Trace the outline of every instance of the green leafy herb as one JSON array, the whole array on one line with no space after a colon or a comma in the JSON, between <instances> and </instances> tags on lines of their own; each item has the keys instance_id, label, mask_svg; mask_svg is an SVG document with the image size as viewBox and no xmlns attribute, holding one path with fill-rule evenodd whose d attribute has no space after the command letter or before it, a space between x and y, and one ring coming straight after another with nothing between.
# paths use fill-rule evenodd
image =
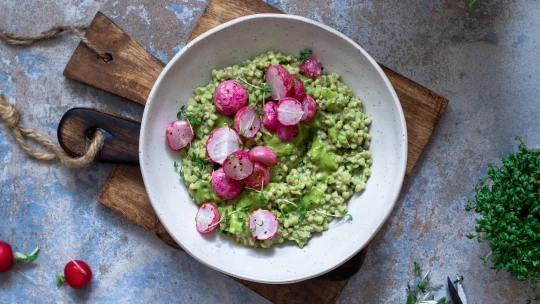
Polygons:
<instances>
[{"instance_id":1,"label":"green leafy herb","mask_svg":"<svg viewBox=\"0 0 540 304\"><path fill-rule=\"evenodd\" d=\"M475 234L468 234L467 238L475 238L480 242L490 240L491 252L481 258L486 264L490 255L492 263L491 268L496 270L505 269L519 280L531 282L531 288L540 295L540 248L538 238L540 231L540 149L528 149L520 138L515 138L520 142L517 153L511 153L502 159L502 165L489 164L487 178L480 179L479 183L475 188L476 196L469 200L465 209L469 211L473 210L481 216L476 219Z\"/></svg>"},{"instance_id":2,"label":"green leafy herb","mask_svg":"<svg viewBox=\"0 0 540 304\"><path fill-rule=\"evenodd\" d=\"M237 157L233 154L232 154L228 157L231 159L235 159Z\"/></svg>"},{"instance_id":3,"label":"green leafy herb","mask_svg":"<svg viewBox=\"0 0 540 304\"><path fill-rule=\"evenodd\" d=\"M470 7L474 5L478 0L470 0L469 5Z\"/></svg>"},{"instance_id":4,"label":"green leafy herb","mask_svg":"<svg viewBox=\"0 0 540 304\"><path fill-rule=\"evenodd\" d=\"M419 276L422 274L422 269L419 263L415 261L414 262L414 266L415 274Z\"/></svg>"},{"instance_id":5,"label":"green leafy herb","mask_svg":"<svg viewBox=\"0 0 540 304\"><path fill-rule=\"evenodd\" d=\"M430 280L429 271L422 277L422 269L419 263L418 264L415 260L414 265L414 272L415 276L413 284L409 283L407 285L407 297L406 304L426 304L430 303L445 304L451 304L452 302L448 300L444 297L438 300L434 300L434 291L440 290L443 285L436 285L432 284Z\"/></svg>"},{"instance_id":6,"label":"green leafy herb","mask_svg":"<svg viewBox=\"0 0 540 304\"><path fill-rule=\"evenodd\" d=\"M307 60L307 55L312 54L312 50L310 49L305 48L302 52L301 50L299 54L299 58L302 62Z\"/></svg>"},{"instance_id":7,"label":"green leafy herb","mask_svg":"<svg viewBox=\"0 0 540 304\"><path fill-rule=\"evenodd\" d=\"M182 119L182 117L185 117L192 125L199 124L203 121L202 120L201 118L197 118L192 115L187 113L187 108L184 104L180 109L180 110L177 114L177 118L180 119Z\"/></svg>"},{"instance_id":8,"label":"green leafy herb","mask_svg":"<svg viewBox=\"0 0 540 304\"><path fill-rule=\"evenodd\" d=\"M203 137L207 135L207 133L205 131L201 130L197 133L201 136L199 137Z\"/></svg>"},{"instance_id":9,"label":"green leafy herb","mask_svg":"<svg viewBox=\"0 0 540 304\"><path fill-rule=\"evenodd\" d=\"M179 168L179 164L175 161L174 161L173 165L175 169Z\"/></svg>"},{"instance_id":10,"label":"green leafy herb","mask_svg":"<svg viewBox=\"0 0 540 304\"><path fill-rule=\"evenodd\" d=\"M229 229L229 227L226 227L222 229L220 228L218 228L216 229L218 233L225 233L229 232L230 227Z\"/></svg>"},{"instance_id":11,"label":"green leafy herb","mask_svg":"<svg viewBox=\"0 0 540 304\"><path fill-rule=\"evenodd\" d=\"M248 231L250 232L254 232L256 229L254 226L253 228L249 228Z\"/></svg>"},{"instance_id":12,"label":"green leafy herb","mask_svg":"<svg viewBox=\"0 0 540 304\"><path fill-rule=\"evenodd\" d=\"M459 283L462 283L464 279L463 276L459 276L456 280L453 281L454 286L455 285Z\"/></svg>"},{"instance_id":13,"label":"green leafy herb","mask_svg":"<svg viewBox=\"0 0 540 304\"><path fill-rule=\"evenodd\" d=\"M213 164L210 160L199 158L195 152L192 152L190 156L191 160L196 163L200 170L204 169L207 166L212 166Z\"/></svg>"}]
</instances>

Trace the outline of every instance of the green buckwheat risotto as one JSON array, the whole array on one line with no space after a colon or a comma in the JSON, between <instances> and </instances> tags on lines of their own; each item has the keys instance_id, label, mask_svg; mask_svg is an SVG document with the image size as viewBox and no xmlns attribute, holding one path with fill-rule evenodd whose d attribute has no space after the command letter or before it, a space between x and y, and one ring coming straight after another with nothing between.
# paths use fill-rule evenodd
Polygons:
<instances>
[{"instance_id":1,"label":"green buckwheat risotto","mask_svg":"<svg viewBox=\"0 0 540 304\"><path fill-rule=\"evenodd\" d=\"M208 85L195 89L191 100L179 110L178 120L171 123L166 132L166 138L171 148L183 156L181 163L173 163L184 180L193 199L200 207L195 217L196 228L201 234L215 230L230 235L235 241L245 246L268 248L275 244L291 239L303 248L315 232L327 231L329 222L336 218L352 219L354 214L348 214L347 201L354 193L362 191L371 172L372 158L369 150L371 137L368 128L372 120L362 112L362 101L341 81L338 73L325 74L318 61L310 57L311 51L306 49L297 56L270 51L234 66L212 71L212 79Z\"/></svg>"}]
</instances>

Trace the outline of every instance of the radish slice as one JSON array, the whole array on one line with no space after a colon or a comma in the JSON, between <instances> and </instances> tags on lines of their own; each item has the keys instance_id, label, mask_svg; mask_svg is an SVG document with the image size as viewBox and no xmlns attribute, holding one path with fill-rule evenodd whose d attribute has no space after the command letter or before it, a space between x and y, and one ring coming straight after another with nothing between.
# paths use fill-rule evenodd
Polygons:
<instances>
[{"instance_id":1,"label":"radish slice","mask_svg":"<svg viewBox=\"0 0 540 304\"><path fill-rule=\"evenodd\" d=\"M178 120L171 123L166 129L166 138L169 146L172 150L177 151L182 149L188 145L192 141L194 137L194 133L192 128L189 122L181 120Z\"/></svg>"},{"instance_id":2,"label":"radish slice","mask_svg":"<svg viewBox=\"0 0 540 304\"><path fill-rule=\"evenodd\" d=\"M322 74L322 68L320 62L319 63L316 59L310 58L309 58L301 64L299 68L300 72L305 74L311 77L316 77Z\"/></svg>"},{"instance_id":3,"label":"radish slice","mask_svg":"<svg viewBox=\"0 0 540 304\"><path fill-rule=\"evenodd\" d=\"M277 104L274 102L268 102L264 104L263 109L264 114L263 117L263 125L267 130L271 132L275 132L277 129L278 123L279 125L277 114Z\"/></svg>"},{"instance_id":4,"label":"radish slice","mask_svg":"<svg viewBox=\"0 0 540 304\"><path fill-rule=\"evenodd\" d=\"M304 111L301 103L297 100L293 98L289 97L285 97L279 101L277 109L277 114L279 123L286 126L290 126L298 124L304 115Z\"/></svg>"},{"instance_id":5,"label":"radish slice","mask_svg":"<svg viewBox=\"0 0 540 304\"><path fill-rule=\"evenodd\" d=\"M212 187L217 196L225 200L230 200L236 198L242 191L244 186L242 182L228 178L227 177L222 167L217 170L213 172L211 181Z\"/></svg>"},{"instance_id":6,"label":"radish slice","mask_svg":"<svg viewBox=\"0 0 540 304\"><path fill-rule=\"evenodd\" d=\"M216 89L214 96L214 103L218 112L224 115L234 115L236 112L247 104L248 98L249 96L247 91L243 85L233 80L228 80L219 84Z\"/></svg>"},{"instance_id":7,"label":"radish slice","mask_svg":"<svg viewBox=\"0 0 540 304\"><path fill-rule=\"evenodd\" d=\"M297 100L300 101L304 99L305 93L305 88L303 83L301 79L297 76L293 76L292 75L294 84L293 88L293 92L292 97Z\"/></svg>"},{"instance_id":8,"label":"radish slice","mask_svg":"<svg viewBox=\"0 0 540 304\"><path fill-rule=\"evenodd\" d=\"M272 99L276 100L280 100L280 99L290 95L292 91L293 85L293 80L291 74L283 66L270 64L267 69L265 75L265 80L268 85L272 90L271 95Z\"/></svg>"},{"instance_id":9,"label":"radish slice","mask_svg":"<svg viewBox=\"0 0 540 304\"><path fill-rule=\"evenodd\" d=\"M214 203L210 202L204 202L199 208L195 218L196 226L197 231L204 234L209 232L213 230L218 226L217 224L220 219L220 214L218 208Z\"/></svg>"},{"instance_id":10,"label":"radish slice","mask_svg":"<svg viewBox=\"0 0 540 304\"><path fill-rule=\"evenodd\" d=\"M249 221L248 226L251 232L251 236L256 239L261 240L267 240L273 238L277 234L278 230L278 219L271 211L259 209L251 213L249 217Z\"/></svg>"},{"instance_id":11,"label":"radish slice","mask_svg":"<svg viewBox=\"0 0 540 304\"><path fill-rule=\"evenodd\" d=\"M277 157L276 153L269 147L263 146L259 146L252 148L249 152L251 159L255 162L261 163L267 166L272 166L276 164L278 160Z\"/></svg>"},{"instance_id":12,"label":"radish slice","mask_svg":"<svg viewBox=\"0 0 540 304\"><path fill-rule=\"evenodd\" d=\"M316 111L316 103L313 98L309 95L305 95L305 97L302 102L302 105L304 113L301 119L301 122L307 122L311 120L315 115Z\"/></svg>"},{"instance_id":13,"label":"radish slice","mask_svg":"<svg viewBox=\"0 0 540 304\"><path fill-rule=\"evenodd\" d=\"M235 131L227 126L216 129L212 132L209 137L206 143L206 153L209 158L215 163L222 164L226 157L232 153L239 150L243 149L243 143L240 137Z\"/></svg>"},{"instance_id":14,"label":"radish slice","mask_svg":"<svg viewBox=\"0 0 540 304\"><path fill-rule=\"evenodd\" d=\"M280 139L284 141L288 141L293 139L298 135L299 131L298 125L286 126L279 124L277 128L277 134Z\"/></svg>"},{"instance_id":15,"label":"radish slice","mask_svg":"<svg viewBox=\"0 0 540 304\"><path fill-rule=\"evenodd\" d=\"M223 169L227 177L236 180L240 181L245 179L253 173L254 166L254 162L250 158L249 154L244 151L236 151L230 155L226 158L223 164Z\"/></svg>"},{"instance_id":16,"label":"radish slice","mask_svg":"<svg viewBox=\"0 0 540 304\"><path fill-rule=\"evenodd\" d=\"M235 116L234 121L234 127L237 132L242 135L248 138L253 138L260 129L261 121L259 116L256 112L253 107L249 106L245 106L238 111Z\"/></svg>"},{"instance_id":17,"label":"radish slice","mask_svg":"<svg viewBox=\"0 0 540 304\"><path fill-rule=\"evenodd\" d=\"M270 178L270 174L267 168L263 165L259 163L255 163L253 172L245 181L246 186L250 188L258 189L262 190L262 188L268 184Z\"/></svg>"}]
</instances>

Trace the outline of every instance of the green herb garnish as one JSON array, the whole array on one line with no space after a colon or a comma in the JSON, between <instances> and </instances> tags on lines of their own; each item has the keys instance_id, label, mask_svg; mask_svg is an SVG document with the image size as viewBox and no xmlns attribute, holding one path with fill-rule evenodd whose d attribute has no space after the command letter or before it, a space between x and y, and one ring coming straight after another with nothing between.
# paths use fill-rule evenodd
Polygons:
<instances>
[{"instance_id":1,"label":"green herb garnish","mask_svg":"<svg viewBox=\"0 0 540 304\"><path fill-rule=\"evenodd\" d=\"M307 60L307 55L312 54L312 50L310 49L305 48L304 50L299 52L299 58L302 62Z\"/></svg>"},{"instance_id":2,"label":"green herb garnish","mask_svg":"<svg viewBox=\"0 0 540 304\"><path fill-rule=\"evenodd\" d=\"M254 232L256 229L254 226L253 228L249 228L248 231L250 232Z\"/></svg>"},{"instance_id":3,"label":"green herb garnish","mask_svg":"<svg viewBox=\"0 0 540 304\"><path fill-rule=\"evenodd\" d=\"M470 0L469 5L469 7L473 6L477 1L478 0Z\"/></svg>"},{"instance_id":4,"label":"green herb garnish","mask_svg":"<svg viewBox=\"0 0 540 304\"><path fill-rule=\"evenodd\" d=\"M540 231L540 149L527 149L521 138L515 137L520 143L518 148L519 152L509 154L502 159L502 165L489 164L487 178L480 179L479 183L475 188L476 196L469 200L465 208L468 212L473 210L481 216L476 219L475 235L470 233L466 235L470 239L475 238L480 242L489 240L492 252L481 258L486 264L490 255L492 263L491 268L496 270L505 269L520 281L529 281L532 289L540 293L540 248L538 238Z\"/></svg>"},{"instance_id":5,"label":"green herb garnish","mask_svg":"<svg viewBox=\"0 0 540 304\"><path fill-rule=\"evenodd\" d=\"M430 280L429 271L422 277L422 269L419 263L414 262L414 270L415 278L413 284L407 283L407 297L406 304L422 304L426 303L448 304L452 303L444 297L436 301L434 298L434 291L440 290L443 285L436 285L432 284Z\"/></svg>"},{"instance_id":6,"label":"green herb garnish","mask_svg":"<svg viewBox=\"0 0 540 304\"><path fill-rule=\"evenodd\" d=\"M199 124L203 121L201 120L203 119L194 117L192 115L187 113L187 107L184 105L182 105L179 112L177 112L177 117L178 119L182 119L182 117L185 117L192 125Z\"/></svg>"}]
</instances>

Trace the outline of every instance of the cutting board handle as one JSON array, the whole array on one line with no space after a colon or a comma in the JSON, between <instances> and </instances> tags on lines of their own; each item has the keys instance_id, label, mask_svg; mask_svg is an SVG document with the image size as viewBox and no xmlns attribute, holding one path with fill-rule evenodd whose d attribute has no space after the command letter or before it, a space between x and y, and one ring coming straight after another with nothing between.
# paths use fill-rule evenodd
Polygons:
<instances>
[{"instance_id":1,"label":"cutting board handle","mask_svg":"<svg viewBox=\"0 0 540 304\"><path fill-rule=\"evenodd\" d=\"M65 113L60 122L57 131L58 141L65 152L73 156L81 156L86 153L86 148L89 144L92 137L93 132L99 129L103 133L105 140L104 145L96 157L96 161L101 162L124 164L139 164L138 149L139 145L140 123L134 120L103 110L92 108L73 108Z\"/></svg>"}]
</instances>

